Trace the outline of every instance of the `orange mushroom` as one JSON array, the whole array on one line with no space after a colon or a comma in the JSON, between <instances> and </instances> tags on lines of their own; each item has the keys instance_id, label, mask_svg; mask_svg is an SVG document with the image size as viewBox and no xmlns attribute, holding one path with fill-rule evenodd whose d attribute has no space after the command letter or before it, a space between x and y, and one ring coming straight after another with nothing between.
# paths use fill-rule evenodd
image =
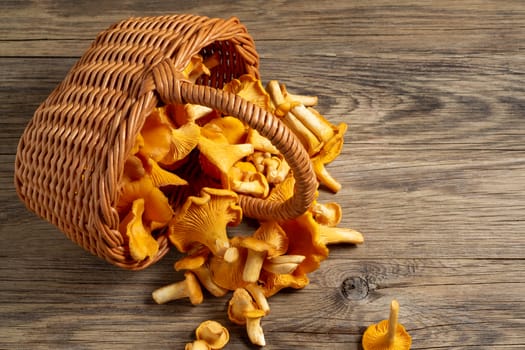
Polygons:
<instances>
[{"instance_id":1,"label":"orange mushroom","mask_svg":"<svg viewBox=\"0 0 525 350\"><path fill-rule=\"evenodd\" d=\"M212 350L211 346L205 341L203 340L194 340L193 342L189 343L186 344L184 350Z\"/></svg>"},{"instance_id":2,"label":"orange mushroom","mask_svg":"<svg viewBox=\"0 0 525 350\"><path fill-rule=\"evenodd\" d=\"M233 295L228 304L228 315L230 320L234 323L241 325L246 325L247 334L251 342L256 345L265 346L266 344L263 330L260 324L261 318L267 314L263 310L259 309L257 305L253 300L251 296L247 290L243 288L239 288L234 291Z\"/></svg>"},{"instance_id":3,"label":"orange mushroom","mask_svg":"<svg viewBox=\"0 0 525 350\"><path fill-rule=\"evenodd\" d=\"M270 312L270 307L268 303L268 301L264 293L264 289L260 286L254 283L250 283L243 287L249 292L249 293L252 297L259 308L267 314Z\"/></svg>"},{"instance_id":4,"label":"orange mushroom","mask_svg":"<svg viewBox=\"0 0 525 350\"><path fill-rule=\"evenodd\" d=\"M246 74L237 79L233 79L223 87L223 90L229 92L233 93L258 106L266 110L271 110L271 102L270 97L267 92L262 85L261 81L253 76L254 75Z\"/></svg>"},{"instance_id":5,"label":"orange mushroom","mask_svg":"<svg viewBox=\"0 0 525 350\"><path fill-rule=\"evenodd\" d=\"M203 296L201 288L197 279L193 273L188 270L185 274L185 280L167 285L157 289L152 292L152 297L157 304L163 304L167 302L184 298L189 298L191 303L195 306L203 302Z\"/></svg>"},{"instance_id":6,"label":"orange mushroom","mask_svg":"<svg viewBox=\"0 0 525 350\"><path fill-rule=\"evenodd\" d=\"M406 350L410 349L412 340L410 335L406 331L403 325L398 324L399 304L396 300L392 300L390 308L389 320L383 320L376 324L369 326L365 332L362 339L362 343L364 350L374 350L378 349L385 350Z\"/></svg>"},{"instance_id":7,"label":"orange mushroom","mask_svg":"<svg viewBox=\"0 0 525 350\"><path fill-rule=\"evenodd\" d=\"M284 254L288 248L288 238L284 230L275 222L270 221L266 222L263 222L253 235L252 237L244 237L240 239L240 246L247 249L247 256L243 272L243 280L247 282L255 282L258 280L260 272L267 257L271 258Z\"/></svg>"},{"instance_id":8,"label":"orange mushroom","mask_svg":"<svg viewBox=\"0 0 525 350\"><path fill-rule=\"evenodd\" d=\"M266 178L262 173L258 172L252 163L239 161L234 164L230 169L228 173L228 182L229 188L237 193L250 195L255 197L264 198L269 194L270 186Z\"/></svg>"},{"instance_id":9,"label":"orange mushroom","mask_svg":"<svg viewBox=\"0 0 525 350\"><path fill-rule=\"evenodd\" d=\"M201 323L198 327L195 332L197 340L202 340L209 344L210 348L213 350L221 349L225 347L229 340L229 331L223 325L216 321L208 320Z\"/></svg>"},{"instance_id":10,"label":"orange mushroom","mask_svg":"<svg viewBox=\"0 0 525 350\"><path fill-rule=\"evenodd\" d=\"M313 155L319 151L323 144L312 131L306 127L300 119L292 112L296 106L300 105L300 102L287 100L284 95L277 80L272 80L268 82L266 89L271 97L271 100L275 108L275 113L294 133L300 140L303 145L306 149L309 155Z\"/></svg>"},{"instance_id":11,"label":"orange mushroom","mask_svg":"<svg viewBox=\"0 0 525 350\"><path fill-rule=\"evenodd\" d=\"M301 289L309 284L309 280L306 274L278 274L270 272L263 270L260 275L261 287L264 291L264 295L268 298L276 294L281 290L286 288Z\"/></svg>"},{"instance_id":12,"label":"orange mushroom","mask_svg":"<svg viewBox=\"0 0 525 350\"><path fill-rule=\"evenodd\" d=\"M145 227L142 220L145 202L143 198L140 198L133 201L131 210L125 218L121 222L119 226L119 231L129 239L128 245L130 250L130 254L136 261L141 261L149 257L150 258L154 257L157 253L159 248L159 244L153 237L149 229Z\"/></svg>"},{"instance_id":13,"label":"orange mushroom","mask_svg":"<svg viewBox=\"0 0 525 350\"><path fill-rule=\"evenodd\" d=\"M201 137L198 144L198 148L203 156L215 167L220 170L221 175L227 175L232 166L238 161L254 152L253 146L250 144L228 144L218 143L206 137Z\"/></svg>"},{"instance_id":14,"label":"orange mushroom","mask_svg":"<svg viewBox=\"0 0 525 350\"><path fill-rule=\"evenodd\" d=\"M222 288L229 290L234 290L241 287L244 287L247 283L243 278L243 273L246 261L247 253L247 249L240 247L241 237L233 237L230 241L230 246L236 249L238 256L232 262L222 257L214 255L210 259L209 264L209 268L213 282Z\"/></svg>"},{"instance_id":15,"label":"orange mushroom","mask_svg":"<svg viewBox=\"0 0 525 350\"><path fill-rule=\"evenodd\" d=\"M296 218L279 223L288 236L289 244L287 254L294 255L301 255L306 257L298 266L294 273L299 275L309 273L319 268L321 262L328 257L328 249L320 237L320 226L313 218L312 213L307 212Z\"/></svg>"},{"instance_id":16,"label":"orange mushroom","mask_svg":"<svg viewBox=\"0 0 525 350\"><path fill-rule=\"evenodd\" d=\"M161 167L157 162L150 158L147 161L146 170L145 171L150 177L154 187L161 187L171 185L176 186L187 185L188 182L175 174Z\"/></svg>"},{"instance_id":17,"label":"orange mushroom","mask_svg":"<svg viewBox=\"0 0 525 350\"><path fill-rule=\"evenodd\" d=\"M248 127L239 119L231 116L224 116L226 117L214 118L212 119L202 127L203 131L210 133L215 132L224 135L228 143L233 144L239 144L245 142Z\"/></svg>"},{"instance_id":18,"label":"orange mushroom","mask_svg":"<svg viewBox=\"0 0 525 350\"><path fill-rule=\"evenodd\" d=\"M336 202L322 203L315 201L309 210L311 211L316 222L320 223L319 224L333 227L339 224L342 218L342 209L340 205Z\"/></svg>"},{"instance_id":19,"label":"orange mushroom","mask_svg":"<svg viewBox=\"0 0 525 350\"><path fill-rule=\"evenodd\" d=\"M246 142L252 144L256 151L266 152L272 154L279 154L278 149L272 144L270 140L262 136L257 130L250 128L247 133Z\"/></svg>"},{"instance_id":20,"label":"orange mushroom","mask_svg":"<svg viewBox=\"0 0 525 350\"><path fill-rule=\"evenodd\" d=\"M176 271L184 270L188 270L192 272L197 278L203 287L214 296L219 297L224 295L229 291L226 289L221 287L214 282L211 276L211 273L207 262L209 251L206 247L205 249L201 249L198 253L186 256L178 260L174 265Z\"/></svg>"},{"instance_id":21,"label":"orange mushroom","mask_svg":"<svg viewBox=\"0 0 525 350\"><path fill-rule=\"evenodd\" d=\"M281 154L277 155L274 155L268 158L263 159L262 162L265 168L265 174L268 182L274 184L282 182L287 177L290 172L291 168L290 167L284 158Z\"/></svg>"},{"instance_id":22,"label":"orange mushroom","mask_svg":"<svg viewBox=\"0 0 525 350\"><path fill-rule=\"evenodd\" d=\"M214 255L223 256L226 249L230 247L226 230L226 225L235 225L239 224L242 218L242 210L238 204L238 196L233 191L205 187L201 191L201 197L192 196L188 197L185 203L169 224L169 239L177 248L180 252L185 252L190 248L192 243L197 242L201 243L207 247Z\"/></svg>"}]
</instances>

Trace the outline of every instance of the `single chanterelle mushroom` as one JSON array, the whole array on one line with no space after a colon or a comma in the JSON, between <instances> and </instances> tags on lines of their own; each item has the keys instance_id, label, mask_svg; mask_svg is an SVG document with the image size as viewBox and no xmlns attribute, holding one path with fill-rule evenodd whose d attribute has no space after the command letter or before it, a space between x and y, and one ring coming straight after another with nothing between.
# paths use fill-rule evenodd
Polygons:
<instances>
[{"instance_id":1,"label":"single chanterelle mushroom","mask_svg":"<svg viewBox=\"0 0 525 350\"><path fill-rule=\"evenodd\" d=\"M153 237L149 229L145 227L142 219L144 211L145 202L143 198L139 198L134 201L130 212L126 216L120 224L119 231L127 236L129 240L130 255L137 261L141 261L149 257L154 257L157 253L159 248L159 244Z\"/></svg>"},{"instance_id":2,"label":"single chanterelle mushroom","mask_svg":"<svg viewBox=\"0 0 525 350\"><path fill-rule=\"evenodd\" d=\"M218 169L222 175L227 174L231 167L238 161L254 152L253 144L225 144L213 141L205 137L201 137L198 146L200 152L210 163Z\"/></svg>"},{"instance_id":3,"label":"single chanterelle mushroom","mask_svg":"<svg viewBox=\"0 0 525 350\"><path fill-rule=\"evenodd\" d=\"M384 350L406 350L410 349L411 343L411 337L402 325L397 323L399 311L399 304L395 299L391 302L389 319L381 321L368 327L363 336L362 343L364 350L375 350L379 349Z\"/></svg>"},{"instance_id":4,"label":"single chanterelle mushroom","mask_svg":"<svg viewBox=\"0 0 525 350\"><path fill-rule=\"evenodd\" d=\"M151 294L153 298L157 304L163 304L168 302L174 300L185 298L189 298L191 303L195 305L202 303L203 299L203 296L201 288L197 279L193 273L188 270L185 274L185 280L167 285L157 289Z\"/></svg>"},{"instance_id":5,"label":"single chanterelle mushroom","mask_svg":"<svg viewBox=\"0 0 525 350\"><path fill-rule=\"evenodd\" d=\"M245 74L237 79L233 79L223 87L223 90L233 93L258 106L266 110L270 110L271 102L270 97L267 92L262 85L261 81L250 74Z\"/></svg>"},{"instance_id":6,"label":"single chanterelle mushroom","mask_svg":"<svg viewBox=\"0 0 525 350\"><path fill-rule=\"evenodd\" d=\"M319 224L328 226L333 227L339 224L342 218L342 209L340 205L336 202L322 203L314 202L314 203L309 210L311 211L315 219Z\"/></svg>"},{"instance_id":7,"label":"single chanterelle mushroom","mask_svg":"<svg viewBox=\"0 0 525 350\"><path fill-rule=\"evenodd\" d=\"M229 319L234 323L241 325L246 325L247 333L250 340L254 345L265 346L266 344L263 331L260 322L262 317L266 314L263 310L259 309L247 290L243 288L237 288L234 292L230 302L229 300L228 313Z\"/></svg>"},{"instance_id":8,"label":"single chanterelle mushroom","mask_svg":"<svg viewBox=\"0 0 525 350\"><path fill-rule=\"evenodd\" d=\"M205 341L203 340L196 340L194 341L186 344L184 350L212 350L211 346Z\"/></svg>"},{"instance_id":9,"label":"single chanterelle mushroom","mask_svg":"<svg viewBox=\"0 0 525 350\"><path fill-rule=\"evenodd\" d=\"M196 336L197 340L202 340L209 344L211 349L215 350L224 348L229 340L229 333L227 329L223 325L216 321L208 320L201 323L196 330Z\"/></svg>"},{"instance_id":10,"label":"single chanterelle mushroom","mask_svg":"<svg viewBox=\"0 0 525 350\"><path fill-rule=\"evenodd\" d=\"M226 230L226 225L235 225L240 223L242 216L242 210L238 205L238 196L233 192L228 190L209 188L206 187L201 190L201 197L190 196L169 225L169 239L177 248L180 252L185 252L190 248L192 243L197 242L201 243L206 246L214 255L223 256L226 251L230 246Z\"/></svg>"}]
</instances>

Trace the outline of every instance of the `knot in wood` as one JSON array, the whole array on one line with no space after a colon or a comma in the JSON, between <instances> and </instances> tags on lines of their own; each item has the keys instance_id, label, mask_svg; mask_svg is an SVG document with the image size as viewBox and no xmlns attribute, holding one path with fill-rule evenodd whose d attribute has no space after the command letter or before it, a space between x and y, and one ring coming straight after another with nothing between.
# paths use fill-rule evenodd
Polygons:
<instances>
[{"instance_id":1,"label":"knot in wood","mask_svg":"<svg viewBox=\"0 0 525 350\"><path fill-rule=\"evenodd\" d=\"M350 277L343 280L341 284L341 292L343 296L347 299L352 300L361 300L367 297L369 290L368 282L364 279L360 277Z\"/></svg>"}]
</instances>

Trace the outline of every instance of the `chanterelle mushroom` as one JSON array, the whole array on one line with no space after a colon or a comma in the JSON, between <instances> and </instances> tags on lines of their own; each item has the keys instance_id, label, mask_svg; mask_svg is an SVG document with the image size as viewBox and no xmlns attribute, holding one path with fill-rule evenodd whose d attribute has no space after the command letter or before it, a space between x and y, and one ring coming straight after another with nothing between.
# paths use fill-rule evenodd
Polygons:
<instances>
[{"instance_id":1,"label":"chanterelle mushroom","mask_svg":"<svg viewBox=\"0 0 525 350\"><path fill-rule=\"evenodd\" d=\"M184 298L188 297L193 305L201 304L203 300L203 295L198 281L192 272L188 271L185 274L185 280L178 282L173 283L157 289L151 294L156 303L163 304L170 301Z\"/></svg>"},{"instance_id":2,"label":"chanterelle mushroom","mask_svg":"<svg viewBox=\"0 0 525 350\"><path fill-rule=\"evenodd\" d=\"M169 239L176 246L179 251L184 252L188 250L192 243L199 242L206 246L214 255L223 256L225 251L230 246L226 230L226 225L236 225L240 223L242 216L242 210L238 204L238 195L229 190L209 188L206 187L201 190L201 197L190 196L177 214L170 223L169 228Z\"/></svg>"},{"instance_id":3,"label":"chanterelle mushroom","mask_svg":"<svg viewBox=\"0 0 525 350\"><path fill-rule=\"evenodd\" d=\"M225 347L229 340L229 333L227 329L223 325L216 321L208 320L201 323L196 330L196 336L197 340L203 340L210 345L210 348L214 350L221 349Z\"/></svg>"},{"instance_id":4,"label":"chanterelle mushroom","mask_svg":"<svg viewBox=\"0 0 525 350\"><path fill-rule=\"evenodd\" d=\"M342 216L342 209L340 205L336 202L322 203L315 202L309 210L313 213L314 218L319 224L333 227L340 223Z\"/></svg>"},{"instance_id":5,"label":"chanterelle mushroom","mask_svg":"<svg viewBox=\"0 0 525 350\"><path fill-rule=\"evenodd\" d=\"M223 87L223 90L233 93L249 101L266 110L270 110L271 104L270 97L267 92L262 85L261 81L253 76L254 75L246 74L236 79L234 79L228 83Z\"/></svg>"},{"instance_id":6,"label":"chanterelle mushroom","mask_svg":"<svg viewBox=\"0 0 525 350\"><path fill-rule=\"evenodd\" d=\"M392 300L390 308L390 315L388 320L382 320L381 322L372 325L368 327L363 336L362 343L364 350L406 350L410 349L411 343L411 337L402 325L397 323L399 310L399 304L396 300Z\"/></svg>"},{"instance_id":7,"label":"chanterelle mushroom","mask_svg":"<svg viewBox=\"0 0 525 350\"><path fill-rule=\"evenodd\" d=\"M153 238L149 229L145 227L142 218L144 210L144 204L145 202L143 198L139 198L134 201L132 205L132 209L120 224L119 230L129 238L129 244L130 254L136 261L142 261L148 257L152 257L157 254L159 247L158 242Z\"/></svg>"},{"instance_id":8,"label":"chanterelle mushroom","mask_svg":"<svg viewBox=\"0 0 525 350\"><path fill-rule=\"evenodd\" d=\"M231 167L238 161L254 152L254 147L250 144L224 144L213 141L205 137L201 137L198 146L201 153L210 163L220 170L220 175L224 175L227 174Z\"/></svg>"},{"instance_id":9,"label":"chanterelle mushroom","mask_svg":"<svg viewBox=\"0 0 525 350\"><path fill-rule=\"evenodd\" d=\"M211 346L205 341L203 340L196 340L194 341L186 344L184 350L212 350Z\"/></svg>"},{"instance_id":10,"label":"chanterelle mushroom","mask_svg":"<svg viewBox=\"0 0 525 350\"><path fill-rule=\"evenodd\" d=\"M289 245L287 254L292 255L301 255L306 258L299 264L296 270L296 274L304 274L309 273L319 268L320 264L328 255L329 251L320 236L320 226L313 218L312 213L308 211L297 218L281 222L280 225L287 234L289 241Z\"/></svg>"},{"instance_id":11,"label":"chanterelle mushroom","mask_svg":"<svg viewBox=\"0 0 525 350\"><path fill-rule=\"evenodd\" d=\"M259 309L247 290L243 288L237 288L234 292L230 302L229 300L228 313L229 319L234 323L241 325L246 324L247 333L249 338L252 343L261 346L265 346L266 344L263 331L260 322L262 317L266 314L263 310Z\"/></svg>"}]
</instances>

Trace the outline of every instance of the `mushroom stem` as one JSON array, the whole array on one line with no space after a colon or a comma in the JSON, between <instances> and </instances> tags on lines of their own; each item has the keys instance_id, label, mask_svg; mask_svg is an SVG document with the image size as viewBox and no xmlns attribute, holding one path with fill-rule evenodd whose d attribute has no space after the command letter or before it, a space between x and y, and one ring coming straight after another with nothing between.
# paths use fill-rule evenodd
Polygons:
<instances>
[{"instance_id":1,"label":"mushroom stem","mask_svg":"<svg viewBox=\"0 0 525 350\"><path fill-rule=\"evenodd\" d=\"M202 303L203 299L202 291L200 287L194 274L188 271L185 274L185 280L183 281L173 283L157 289L152 292L152 296L157 304L162 304L166 303L170 301L188 297L193 305L196 305Z\"/></svg>"},{"instance_id":2,"label":"mushroom stem","mask_svg":"<svg viewBox=\"0 0 525 350\"><path fill-rule=\"evenodd\" d=\"M260 252L252 249L248 249L247 260L243 272L243 280L246 282L256 282L259 278L260 272L262 268L263 264L265 258L267 253L264 251Z\"/></svg>"},{"instance_id":3,"label":"mushroom stem","mask_svg":"<svg viewBox=\"0 0 525 350\"><path fill-rule=\"evenodd\" d=\"M204 266L200 266L200 267L193 270L192 271L196 276L205 289L213 295L217 297L221 297L227 294L228 290L217 285L213 280L209 268Z\"/></svg>"},{"instance_id":4,"label":"mushroom stem","mask_svg":"<svg viewBox=\"0 0 525 350\"><path fill-rule=\"evenodd\" d=\"M327 245L332 244L347 243L354 244L360 244L364 242L364 238L362 234L355 230L347 228L336 227L332 227L324 225L319 225L319 233L320 239L323 243Z\"/></svg>"},{"instance_id":5,"label":"mushroom stem","mask_svg":"<svg viewBox=\"0 0 525 350\"><path fill-rule=\"evenodd\" d=\"M392 300L390 308L390 312L388 322L388 330L387 334L388 344L393 344L395 337L398 319L399 309L399 304L396 300Z\"/></svg>"},{"instance_id":6,"label":"mushroom stem","mask_svg":"<svg viewBox=\"0 0 525 350\"><path fill-rule=\"evenodd\" d=\"M260 323L261 319L261 317L255 317L253 318L247 318L246 325L247 333L250 340L253 344L261 346L265 346L266 344L263 330Z\"/></svg>"}]
</instances>

